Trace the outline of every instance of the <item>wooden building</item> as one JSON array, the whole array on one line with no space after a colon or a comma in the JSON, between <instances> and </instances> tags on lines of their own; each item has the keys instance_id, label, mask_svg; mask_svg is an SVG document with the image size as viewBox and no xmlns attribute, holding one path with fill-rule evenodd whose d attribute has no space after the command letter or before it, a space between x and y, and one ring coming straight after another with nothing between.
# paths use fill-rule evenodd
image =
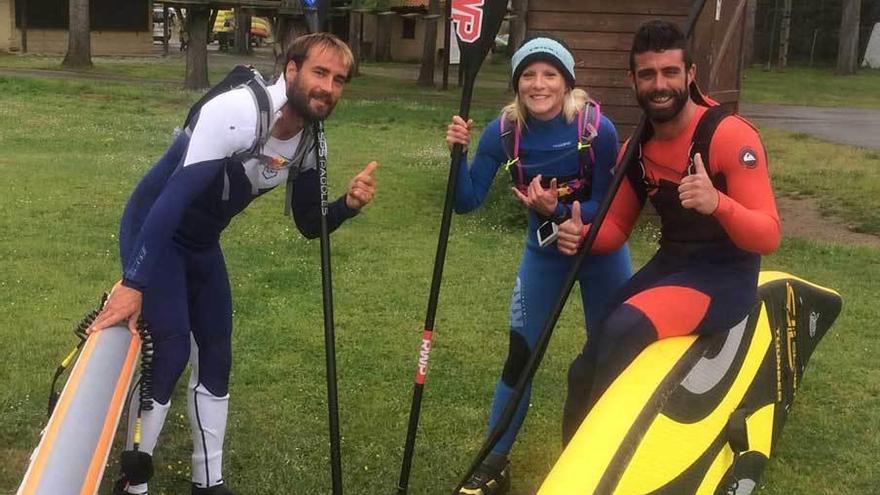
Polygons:
<instances>
[{"instance_id":1,"label":"wooden building","mask_svg":"<svg viewBox=\"0 0 880 495\"><path fill-rule=\"evenodd\" d=\"M67 0L0 0L0 51L18 51L22 50L23 26L26 36L28 52L37 53L63 54L67 51L68 35L68 15L69 9ZM121 2L114 0L90 0L91 46L93 55L143 55L152 53L152 25L150 11L150 0L128 0Z\"/></svg>"},{"instance_id":2,"label":"wooden building","mask_svg":"<svg viewBox=\"0 0 880 495\"><path fill-rule=\"evenodd\" d=\"M683 25L694 0L528 0L527 27L529 32L543 32L553 34L565 40L573 51L576 63L577 84L587 89L591 96L603 105L603 109L615 123L622 138L630 134L642 113L636 103L627 74L629 66L629 52L634 32L645 21L661 18ZM739 99L742 69L741 58L746 0L708 0L695 29L692 44L697 70L698 82L703 91L723 103L735 107Z\"/></svg>"}]
</instances>

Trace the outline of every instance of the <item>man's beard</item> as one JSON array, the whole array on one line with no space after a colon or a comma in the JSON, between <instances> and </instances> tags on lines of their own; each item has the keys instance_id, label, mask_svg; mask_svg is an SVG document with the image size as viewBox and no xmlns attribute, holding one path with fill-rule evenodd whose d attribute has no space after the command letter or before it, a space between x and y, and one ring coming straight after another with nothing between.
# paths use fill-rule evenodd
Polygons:
<instances>
[{"instance_id":1,"label":"man's beard","mask_svg":"<svg viewBox=\"0 0 880 495\"><path fill-rule=\"evenodd\" d=\"M637 93L637 100L639 105L645 112L647 116L651 121L659 123L665 123L675 118L682 110L690 97L688 84L682 90L664 90L645 93ZM664 108L656 108L651 105L651 100L656 97L664 97L671 96L673 103L670 107Z\"/></svg>"},{"instance_id":2,"label":"man's beard","mask_svg":"<svg viewBox=\"0 0 880 495\"><path fill-rule=\"evenodd\" d=\"M331 113L335 105L330 94L326 92L316 89L306 94L305 89L300 87L298 79L294 79L294 89L286 91L288 99L287 104L295 113L306 121L310 123L326 119ZM318 100L323 101L326 105L325 110L315 110L308 105L311 100Z\"/></svg>"}]
</instances>

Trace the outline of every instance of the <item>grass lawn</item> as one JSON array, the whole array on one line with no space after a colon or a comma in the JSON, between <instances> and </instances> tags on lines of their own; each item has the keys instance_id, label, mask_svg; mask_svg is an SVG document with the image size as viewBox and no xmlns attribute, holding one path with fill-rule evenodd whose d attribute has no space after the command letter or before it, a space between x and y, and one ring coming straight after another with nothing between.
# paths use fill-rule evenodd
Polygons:
<instances>
[{"instance_id":1,"label":"grass lawn","mask_svg":"<svg viewBox=\"0 0 880 495\"><path fill-rule=\"evenodd\" d=\"M880 150L869 150L824 142L802 133L794 133L765 129L762 136L769 155L775 190L790 197L807 196L817 198L821 212L842 218L853 231L880 234L880 162Z\"/></svg>"},{"instance_id":2,"label":"grass lawn","mask_svg":"<svg viewBox=\"0 0 880 495\"><path fill-rule=\"evenodd\" d=\"M14 493L45 420L45 398L52 371L74 341L70 329L119 276L116 232L121 209L134 184L163 150L196 94L159 86L0 76L0 308L0 348L6 352L0 368L0 493ZM377 77L354 80L328 126L330 181L335 194L370 159L380 160L376 202L333 236L334 283L345 491L358 494L391 493L396 483L448 165L442 134L446 120L458 108L455 94L420 90ZM234 361L225 475L237 493L329 493L329 480L318 242L303 240L282 213L282 193L275 192L251 205L228 229L223 239L234 295ZM880 275L880 250L786 238L780 250L765 260L764 268L784 270L840 291L846 303L842 315L815 354L775 455L761 483L760 494L876 494L880 422L876 282ZM454 218L411 486L413 494L445 494L450 490L482 440L492 391L507 351L507 308L524 237L517 208L500 178L489 204L475 214ZM559 427L567 364L584 342L579 297L573 297L561 320L535 385L530 414L512 456L515 495L534 492L560 452ZM765 139L774 157L777 188L833 199L844 215L873 220L880 199L868 189L856 189L865 209L838 200L855 186L848 176L876 168L876 157L852 154L853 174L803 174L799 180L787 176L806 158L787 152L791 143L813 146L812 140L769 132ZM183 395L177 395L156 456L157 475L150 494L178 494L187 491L190 442ZM655 229L644 224L633 239L634 265L639 266L653 253ZM483 124L498 111L495 102L473 108L474 119ZM106 479L114 478L118 466L113 455Z\"/></svg>"},{"instance_id":3,"label":"grass lawn","mask_svg":"<svg viewBox=\"0 0 880 495\"><path fill-rule=\"evenodd\" d=\"M848 76L835 75L833 67L798 67L794 66L783 70L766 71L758 66L745 70L742 88L742 101L753 103L774 103L778 104L835 107L880 108L880 69L860 69L856 75Z\"/></svg>"}]
</instances>

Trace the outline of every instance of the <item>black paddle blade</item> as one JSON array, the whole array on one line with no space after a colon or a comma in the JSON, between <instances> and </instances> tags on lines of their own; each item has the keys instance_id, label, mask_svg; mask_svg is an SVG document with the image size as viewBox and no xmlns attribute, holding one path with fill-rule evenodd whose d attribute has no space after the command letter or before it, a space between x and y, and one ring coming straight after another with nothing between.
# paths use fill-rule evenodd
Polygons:
<instances>
[{"instance_id":1,"label":"black paddle blade","mask_svg":"<svg viewBox=\"0 0 880 495\"><path fill-rule=\"evenodd\" d=\"M473 80L487 54L494 44L496 35L507 10L507 0L452 0L451 11L451 17L455 34L458 41L461 55L461 67L467 79Z\"/></svg>"}]
</instances>

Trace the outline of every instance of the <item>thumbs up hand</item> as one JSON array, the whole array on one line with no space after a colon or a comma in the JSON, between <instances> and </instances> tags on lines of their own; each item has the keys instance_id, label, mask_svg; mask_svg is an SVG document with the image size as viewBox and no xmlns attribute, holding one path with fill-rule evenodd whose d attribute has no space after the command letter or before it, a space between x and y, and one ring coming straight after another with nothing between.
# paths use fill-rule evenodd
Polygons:
<instances>
[{"instance_id":1,"label":"thumbs up hand","mask_svg":"<svg viewBox=\"0 0 880 495\"><path fill-rule=\"evenodd\" d=\"M719 195L713 184L706 170L700 154L699 153L694 156L694 167L695 173L689 175L682 179L678 189L682 207L689 209L693 209L702 214L707 215L714 213L718 206L719 200Z\"/></svg>"},{"instance_id":2,"label":"thumbs up hand","mask_svg":"<svg viewBox=\"0 0 880 495\"><path fill-rule=\"evenodd\" d=\"M372 175L378 167L378 163L372 160L366 167L351 180L348 187L348 191L345 198L346 204L350 209L360 209L371 201L375 191L375 180Z\"/></svg>"},{"instance_id":3,"label":"thumbs up hand","mask_svg":"<svg viewBox=\"0 0 880 495\"><path fill-rule=\"evenodd\" d=\"M576 201L572 204L571 211L571 218L560 225L556 243L558 248L563 254L570 255L576 254L583 239L584 233L584 225L581 216L580 203Z\"/></svg>"}]
</instances>

